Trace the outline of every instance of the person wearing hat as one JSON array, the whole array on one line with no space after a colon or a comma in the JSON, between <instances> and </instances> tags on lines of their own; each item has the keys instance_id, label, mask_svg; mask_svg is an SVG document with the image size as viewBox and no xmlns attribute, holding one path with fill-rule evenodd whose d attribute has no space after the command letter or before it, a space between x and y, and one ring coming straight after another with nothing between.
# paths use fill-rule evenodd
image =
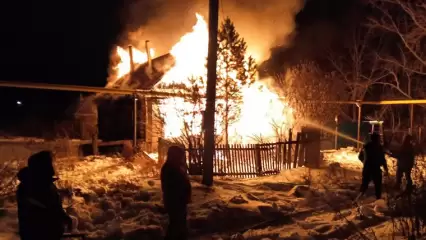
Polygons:
<instances>
[{"instance_id":1,"label":"person wearing hat","mask_svg":"<svg viewBox=\"0 0 426 240\"><path fill-rule=\"evenodd\" d=\"M396 189L400 189L402 181L402 177L405 175L406 180L407 184L406 187L406 191L409 192L412 190L413 184L411 176L411 172L413 167L414 167L415 155L415 151L414 146L412 142L412 136L408 134L409 135L406 135L401 146L399 150L396 154L392 154L393 157L397 159L396 185Z\"/></svg>"},{"instance_id":2,"label":"person wearing hat","mask_svg":"<svg viewBox=\"0 0 426 240\"><path fill-rule=\"evenodd\" d=\"M370 137L370 141L366 144L364 146L358 157L363 163L362 176L362 183L360 189L360 193L357 198L358 199L365 194L368 188L369 182L373 181L375 188L375 194L377 199L381 199L382 189L382 172L381 167L383 166L386 175L388 175L388 169L385 157L385 153L383 148L380 142L380 135L376 133L372 133Z\"/></svg>"},{"instance_id":3,"label":"person wearing hat","mask_svg":"<svg viewBox=\"0 0 426 240\"><path fill-rule=\"evenodd\" d=\"M18 186L17 193L19 228L19 233L22 240L59 240L63 235L66 225L70 231L72 224L72 220L65 212L62 206L62 202L57 189L53 182L57 180L54 176L53 157L51 151L42 151L31 156L28 160L28 166L20 170L17 176L20 182Z\"/></svg>"}]
</instances>

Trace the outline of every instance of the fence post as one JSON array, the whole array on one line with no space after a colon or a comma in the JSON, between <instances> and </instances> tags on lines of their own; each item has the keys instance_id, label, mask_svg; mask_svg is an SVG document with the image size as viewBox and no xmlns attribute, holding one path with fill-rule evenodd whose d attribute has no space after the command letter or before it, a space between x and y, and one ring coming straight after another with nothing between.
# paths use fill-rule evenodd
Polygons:
<instances>
[{"instance_id":1,"label":"fence post","mask_svg":"<svg viewBox=\"0 0 426 240\"><path fill-rule=\"evenodd\" d=\"M298 165L298 158L299 146L301 137L301 133L297 133L295 150L294 157L293 168L296 168Z\"/></svg>"},{"instance_id":2,"label":"fence post","mask_svg":"<svg viewBox=\"0 0 426 240\"><path fill-rule=\"evenodd\" d=\"M282 144L276 143L275 148L275 168L276 168L275 170L279 172L282 168L281 167L281 160L280 162L281 156L281 145Z\"/></svg>"},{"instance_id":3,"label":"fence post","mask_svg":"<svg viewBox=\"0 0 426 240\"><path fill-rule=\"evenodd\" d=\"M285 141L283 144L283 155L282 153L283 162L282 162L284 169L288 169L287 162L287 145Z\"/></svg>"},{"instance_id":4,"label":"fence post","mask_svg":"<svg viewBox=\"0 0 426 240\"><path fill-rule=\"evenodd\" d=\"M288 150L287 155L288 153L287 159L288 169L291 169L292 149L292 129L289 129L288 147Z\"/></svg>"},{"instance_id":5,"label":"fence post","mask_svg":"<svg viewBox=\"0 0 426 240\"><path fill-rule=\"evenodd\" d=\"M257 171L257 175L260 176L262 175L262 164L261 157L260 146L261 145L257 144L255 146L255 156Z\"/></svg>"},{"instance_id":6,"label":"fence post","mask_svg":"<svg viewBox=\"0 0 426 240\"><path fill-rule=\"evenodd\" d=\"M302 130L300 139L299 154L299 161L298 163L299 167L303 166L307 163L305 163L305 158L306 140L306 135Z\"/></svg>"}]
</instances>

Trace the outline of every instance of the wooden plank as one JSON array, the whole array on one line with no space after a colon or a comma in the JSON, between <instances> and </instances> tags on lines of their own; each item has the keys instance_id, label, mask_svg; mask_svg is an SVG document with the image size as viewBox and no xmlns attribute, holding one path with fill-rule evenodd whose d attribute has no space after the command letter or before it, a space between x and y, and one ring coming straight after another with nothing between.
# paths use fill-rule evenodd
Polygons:
<instances>
[{"instance_id":1,"label":"wooden plank","mask_svg":"<svg viewBox=\"0 0 426 240\"><path fill-rule=\"evenodd\" d=\"M304 133L302 131L301 136L300 146L299 157L299 166L304 166L305 164L305 152L306 146L305 141L306 137Z\"/></svg>"},{"instance_id":2,"label":"wooden plank","mask_svg":"<svg viewBox=\"0 0 426 240\"><path fill-rule=\"evenodd\" d=\"M236 157L236 152L241 150L238 150L236 144L233 144L231 150L230 154L233 160L234 168L234 172L235 174L240 172L239 168L238 159Z\"/></svg>"},{"instance_id":3,"label":"wooden plank","mask_svg":"<svg viewBox=\"0 0 426 240\"><path fill-rule=\"evenodd\" d=\"M283 162L282 161L283 167L283 169L287 169L287 145L285 144L281 144L282 146L282 150L283 150L282 154L283 154L282 158Z\"/></svg>"},{"instance_id":4,"label":"wooden plank","mask_svg":"<svg viewBox=\"0 0 426 240\"><path fill-rule=\"evenodd\" d=\"M261 176L262 174L262 166L260 146L256 145L254 146L256 146L256 150L255 154L256 158L256 172L258 176Z\"/></svg>"},{"instance_id":5,"label":"wooden plank","mask_svg":"<svg viewBox=\"0 0 426 240\"><path fill-rule=\"evenodd\" d=\"M297 133L297 143L295 145L294 160L293 164L293 168L299 167L298 166L298 161L299 145L301 137L301 133Z\"/></svg>"},{"instance_id":6,"label":"wooden plank","mask_svg":"<svg viewBox=\"0 0 426 240\"><path fill-rule=\"evenodd\" d=\"M224 145L227 147L226 152L226 157L230 167L230 175L232 176L235 172L235 167L234 162L231 155L230 145Z\"/></svg>"},{"instance_id":7,"label":"wooden plank","mask_svg":"<svg viewBox=\"0 0 426 240\"><path fill-rule=\"evenodd\" d=\"M231 167L232 171L231 169L232 175L233 175L237 173L236 170L235 160L232 155L233 151L231 150L233 145L227 145L228 149L227 150L227 156L229 157L228 161L230 161Z\"/></svg>"},{"instance_id":8,"label":"wooden plank","mask_svg":"<svg viewBox=\"0 0 426 240\"><path fill-rule=\"evenodd\" d=\"M239 148L237 147L232 149L241 150L254 150L256 149L251 147L247 148ZM221 146L223 145L218 145L218 147L216 147L216 150L227 150L228 148Z\"/></svg>"},{"instance_id":9,"label":"wooden plank","mask_svg":"<svg viewBox=\"0 0 426 240\"><path fill-rule=\"evenodd\" d=\"M276 161L277 168L280 172L282 170L281 166L280 162L281 163L280 159L281 157L281 146L282 145L278 144L276 146L276 158L275 162Z\"/></svg>"},{"instance_id":10,"label":"wooden plank","mask_svg":"<svg viewBox=\"0 0 426 240\"><path fill-rule=\"evenodd\" d=\"M292 153L292 143L293 145L292 136L292 131L293 130L289 129L289 141L288 141L287 162L288 169L291 169L291 165Z\"/></svg>"},{"instance_id":11,"label":"wooden plank","mask_svg":"<svg viewBox=\"0 0 426 240\"><path fill-rule=\"evenodd\" d=\"M273 146L271 146L271 160L273 167L274 170L277 171L278 171L277 165L276 162L276 158L277 150L276 152L277 147L276 149L276 144Z\"/></svg>"},{"instance_id":12,"label":"wooden plank","mask_svg":"<svg viewBox=\"0 0 426 240\"><path fill-rule=\"evenodd\" d=\"M259 145L260 153L261 164L262 168L262 174L263 176L263 172L267 171L268 169L268 163L267 159L265 155L265 148L263 146Z\"/></svg>"},{"instance_id":13,"label":"wooden plank","mask_svg":"<svg viewBox=\"0 0 426 240\"><path fill-rule=\"evenodd\" d=\"M271 149L272 145L270 145L270 147L269 145L267 149L266 153L267 151L267 156L269 164L269 169L268 169L269 171L273 169L273 162L271 158L272 154Z\"/></svg>"},{"instance_id":14,"label":"wooden plank","mask_svg":"<svg viewBox=\"0 0 426 240\"><path fill-rule=\"evenodd\" d=\"M248 162L250 171L248 172L253 172L252 168L253 164L253 149L252 151L251 149L247 151L246 156L247 154L247 159L246 161ZM246 144L247 147L251 148L251 145L250 144Z\"/></svg>"},{"instance_id":15,"label":"wooden plank","mask_svg":"<svg viewBox=\"0 0 426 240\"><path fill-rule=\"evenodd\" d=\"M238 150L237 149L234 153L235 158L237 162L238 170L239 173L243 173L245 172L244 169L244 165L242 161L241 155L245 150L244 151ZM236 144L235 148L240 148L240 144Z\"/></svg>"},{"instance_id":16,"label":"wooden plank","mask_svg":"<svg viewBox=\"0 0 426 240\"><path fill-rule=\"evenodd\" d=\"M251 144L253 145L251 146L255 148L255 150L252 150L252 157L253 171L256 176L258 176L257 160L257 153L256 146L255 144Z\"/></svg>"},{"instance_id":17,"label":"wooden plank","mask_svg":"<svg viewBox=\"0 0 426 240\"><path fill-rule=\"evenodd\" d=\"M270 150L271 154L271 160L273 167L274 170L277 170L276 159L276 145L273 146L272 145Z\"/></svg>"},{"instance_id":18,"label":"wooden plank","mask_svg":"<svg viewBox=\"0 0 426 240\"><path fill-rule=\"evenodd\" d=\"M250 163L251 165L250 156L250 151L252 150L247 150L243 153L243 157L245 165L245 172L249 173L250 171L251 173L251 168ZM250 177L250 174L248 174L247 177ZM242 146L246 146L248 145L244 145Z\"/></svg>"},{"instance_id":19,"label":"wooden plank","mask_svg":"<svg viewBox=\"0 0 426 240\"><path fill-rule=\"evenodd\" d=\"M221 163L219 163L221 167L219 171L220 174L224 174L228 172L227 171L226 162L224 160L223 149L219 143L218 145L217 144L218 148L216 151L215 151L217 155L217 161L219 162Z\"/></svg>"},{"instance_id":20,"label":"wooden plank","mask_svg":"<svg viewBox=\"0 0 426 240\"><path fill-rule=\"evenodd\" d=\"M247 150L235 150L234 154L237 164L238 168L238 172L241 173L245 173L244 168L244 163L243 165L241 154ZM236 149L237 148L241 148L241 145L239 144L235 144ZM241 177L244 175L240 176Z\"/></svg>"},{"instance_id":21,"label":"wooden plank","mask_svg":"<svg viewBox=\"0 0 426 240\"><path fill-rule=\"evenodd\" d=\"M238 159L239 167L239 171L242 172L246 173L245 169L246 165L244 162L243 154L248 150L242 150L244 151L240 151L236 152L236 158ZM237 147L241 147L241 143L240 145L239 143ZM241 176L244 177L244 176L245 175Z\"/></svg>"},{"instance_id":22,"label":"wooden plank","mask_svg":"<svg viewBox=\"0 0 426 240\"><path fill-rule=\"evenodd\" d=\"M244 151L242 155L243 159L243 161L245 164L245 172L249 173L250 171L251 173L250 159L249 154L251 150L247 150L245 151ZM250 177L250 174L248 174L247 177ZM245 146L247 145L242 145Z\"/></svg>"},{"instance_id":23,"label":"wooden plank","mask_svg":"<svg viewBox=\"0 0 426 240\"><path fill-rule=\"evenodd\" d=\"M221 150L217 149L215 149L215 158L216 164L218 167L218 171L217 169L218 174L222 174L224 170L222 166L223 164L221 156ZM218 148L221 146L218 144L215 146Z\"/></svg>"},{"instance_id":24,"label":"wooden plank","mask_svg":"<svg viewBox=\"0 0 426 240\"><path fill-rule=\"evenodd\" d=\"M271 169L271 163L269 153L269 145L265 147L264 155L266 159L267 163L267 169L264 170L264 172L266 171L270 171Z\"/></svg>"}]
</instances>

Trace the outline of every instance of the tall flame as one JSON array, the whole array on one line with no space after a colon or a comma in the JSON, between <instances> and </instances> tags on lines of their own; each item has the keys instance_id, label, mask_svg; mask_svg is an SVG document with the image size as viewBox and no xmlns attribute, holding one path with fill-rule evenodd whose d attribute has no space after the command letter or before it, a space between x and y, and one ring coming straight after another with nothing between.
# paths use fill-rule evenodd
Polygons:
<instances>
[{"instance_id":1,"label":"tall flame","mask_svg":"<svg viewBox=\"0 0 426 240\"><path fill-rule=\"evenodd\" d=\"M116 50L121 60L114 69L117 71L117 79L119 79L125 75L130 72L131 68L130 57L129 51L122 48L118 46ZM137 49L133 47L132 46L133 61L135 65L135 67L148 61L148 56L146 52L142 52ZM155 52L154 49L150 49L150 56L154 56Z\"/></svg>"},{"instance_id":2,"label":"tall flame","mask_svg":"<svg viewBox=\"0 0 426 240\"><path fill-rule=\"evenodd\" d=\"M229 126L229 137L230 143L250 143L258 141L260 136L264 141L273 141L277 138L285 134L285 130L293 126L293 112L292 108L288 106L278 94L271 89L265 81L257 81L249 87L242 87L242 98L241 111L239 120ZM170 52L175 57L175 66L166 73L156 87L160 87L169 86L173 84L184 85L191 88L191 83L190 78L197 78L201 77L206 79L206 61L208 53L208 26L202 15L196 14L197 22L194 26L191 32L184 35L177 44L173 46ZM158 109L164 118L164 137L169 138L182 136L184 131L188 131L192 134L197 135L201 133L202 117L201 113L204 109L205 101L203 98L200 103L195 105L181 98L172 97L161 101ZM128 52L119 47L118 52L123 62L116 67L119 69L119 76L123 76L130 71L130 65L128 65ZM135 62L141 63L146 62L146 54L135 50L134 56ZM220 116L216 116L216 133L223 133ZM206 85L200 82L200 93L204 95ZM217 104L223 100L218 99Z\"/></svg>"},{"instance_id":3,"label":"tall flame","mask_svg":"<svg viewBox=\"0 0 426 240\"><path fill-rule=\"evenodd\" d=\"M208 25L201 15L196 14L197 22L193 27L193 31L184 35L177 44L173 46L170 52L175 58L175 67L165 74L160 83L165 85L176 84L184 84L188 87L192 86L188 79L191 77L205 76L207 72L205 67L207 54L208 54L208 41L209 37L208 30Z\"/></svg>"}]
</instances>

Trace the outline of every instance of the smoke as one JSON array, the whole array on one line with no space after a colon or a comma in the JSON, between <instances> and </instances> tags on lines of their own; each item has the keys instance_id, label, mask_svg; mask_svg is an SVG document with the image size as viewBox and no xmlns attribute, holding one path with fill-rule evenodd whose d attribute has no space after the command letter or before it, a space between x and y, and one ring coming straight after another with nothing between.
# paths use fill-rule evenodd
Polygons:
<instances>
[{"instance_id":1,"label":"smoke","mask_svg":"<svg viewBox=\"0 0 426 240\"><path fill-rule=\"evenodd\" d=\"M190 31L196 20L195 13L201 13L207 20L208 16L208 1L204 0L138 0L128 5L125 18L127 32L122 39L122 44L132 44L140 49L144 49L145 40L150 40L151 47L155 48L157 56L168 52L171 48L185 33ZM237 30L240 34L247 41L249 53L255 57L259 62L269 57L270 48L277 45L283 46L291 43L291 37L295 30L295 15L303 8L304 0L220 0L219 22L225 17L229 16L236 26Z\"/></svg>"}]
</instances>

